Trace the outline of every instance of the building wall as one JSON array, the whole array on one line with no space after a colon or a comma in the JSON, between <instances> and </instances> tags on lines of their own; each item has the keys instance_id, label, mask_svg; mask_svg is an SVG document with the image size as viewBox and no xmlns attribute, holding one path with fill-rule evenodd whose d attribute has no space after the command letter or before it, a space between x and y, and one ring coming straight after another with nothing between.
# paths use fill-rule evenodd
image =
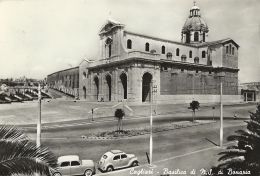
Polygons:
<instances>
[{"instance_id":1,"label":"building wall","mask_svg":"<svg viewBox=\"0 0 260 176\"><path fill-rule=\"evenodd\" d=\"M79 67L75 67L73 68L64 70L56 72L47 76L47 84L50 88L54 88L55 89L74 96L78 96L79 80Z\"/></svg>"}]
</instances>

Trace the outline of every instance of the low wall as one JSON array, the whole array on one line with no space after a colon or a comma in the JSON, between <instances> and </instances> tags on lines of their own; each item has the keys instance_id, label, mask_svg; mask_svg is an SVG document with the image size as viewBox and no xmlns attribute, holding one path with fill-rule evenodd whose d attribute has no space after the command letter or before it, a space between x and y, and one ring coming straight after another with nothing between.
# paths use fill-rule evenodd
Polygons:
<instances>
[{"instance_id":1,"label":"low wall","mask_svg":"<svg viewBox=\"0 0 260 176\"><path fill-rule=\"evenodd\" d=\"M158 95L156 99L157 99L157 103L166 104L170 103L171 104L176 104L189 103L193 100L199 101L201 103L215 103L220 101L220 95ZM223 95L222 97L223 103L238 103L243 101L243 99L241 95Z\"/></svg>"}]
</instances>

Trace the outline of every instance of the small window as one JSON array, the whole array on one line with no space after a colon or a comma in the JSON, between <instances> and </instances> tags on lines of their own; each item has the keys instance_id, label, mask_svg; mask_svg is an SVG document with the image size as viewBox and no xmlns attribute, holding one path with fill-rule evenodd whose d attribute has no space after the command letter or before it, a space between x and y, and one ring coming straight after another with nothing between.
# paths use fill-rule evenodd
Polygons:
<instances>
[{"instance_id":1,"label":"small window","mask_svg":"<svg viewBox=\"0 0 260 176\"><path fill-rule=\"evenodd\" d=\"M204 51L202 51L202 58L205 58L206 56L206 52Z\"/></svg>"},{"instance_id":2,"label":"small window","mask_svg":"<svg viewBox=\"0 0 260 176\"><path fill-rule=\"evenodd\" d=\"M86 72L83 72L83 77L86 78Z\"/></svg>"},{"instance_id":3,"label":"small window","mask_svg":"<svg viewBox=\"0 0 260 176\"><path fill-rule=\"evenodd\" d=\"M232 55L234 55L234 47L232 47Z\"/></svg>"},{"instance_id":4,"label":"small window","mask_svg":"<svg viewBox=\"0 0 260 176\"><path fill-rule=\"evenodd\" d=\"M120 155L116 155L113 159L114 160L119 160L120 159Z\"/></svg>"},{"instance_id":5,"label":"small window","mask_svg":"<svg viewBox=\"0 0 260 176\"><path fill-rule=\"evenodd\" d=\"M172 57L172 53L170 52L169 51L166 55L167 59L171 59Z\"/></svg>"},{"instance_id":6,"label":"small window","mask_svg":"<svg viewBox=\"0 0 260 176\"><path fill-rule=\"evenodd\" d=\"M206 39L205 33L203 33L203 42L205 42L205 37Z\"/></svg>"},{"instance_id":7,"label":"small window","mask_svg":"<svg viewBox=\"0 0 260 176\"><path fill-rule=\"evenodd\" d=\"M109 57L111 57L111 52L112 54L111 48L112 50L111 44L109 44Z\"/></svg>"},{"instance_id":8,"label":"small window","mask_svg":"<svg viewBox=\"0 0 260 176\"><path fill-rule=\"evenodd\" d=\"M231 54L231 44L229 44L229 54Z\"/></svg>"},{"instance_id":9,"label":"small window","mask_svg":"<svg viewBox=\"0 0 260 176\"><path fill-rule=\"evenodd\" d=\"M194 34L194 41L199 41L199 34L200 33L196 32Z\"/></svg>"},{"instance_id":10,"label":"small window","mask_svg":"<svg viewBox=\"0 0 260 176\"><path fill-rule=\"evenodd\" d=\"M228 54L229 48L228 50L228 46L226 46L226 54Z\"/></svg>"},{"instance_id":11,"label":"small window","mask_svg":"<svg viewBox=\"0 0 260 176\"><path fill-rule=\"evenodd\" d=\"M165 54L165 46L162 46L161 51L162 54Z\"/></svg>"},{"instance_id":12,"label":"small window","mask_svg":"<svg viewBox=\"0 0 260 176\"><path fill-rule=\"evenodd\" d=\"M77 166L81 164L77 161L72 161L71 164L71 166Z\"/></svg>"},{"instance_id":13,"label":"small window","mask_svg":"<svg viewBox=\"0 0 260 176\"><path fill-rule=\"evenodd\" d=\"M70 166L70 162L62 162L60 166L63 167L65 167Z\"/></svg>"},{"instance_id":14,"label":"small window","mask_svg":"<svg viewBox=\"0 0 260 176\"><path fill-rule=\"evenodd\" d=\"M145 51L149 51L149 43L146 43L145 46Z\"/></svg>"},{"instance_id":15,"label":"small window","mask_svg":"<svg viewBox=\"0 0 260 176\"><path fill-rule=\"evenodd\" d=\"M126 154L122 154L121 157L121 159L123 159L127 158L127 155Z\"/></svg>"},{"instance_id":16,"label":"small window","mask_svg":"<svg viewBox=\"0 0 260 176\"><path fill-rule=\"evenodd\" d=\"M198 73L198 70L196 70L196 73Z\"/></svg>"},{"instance_id":17,"label":"small window","mask_svg":"<svg viewBox=\"0 0 260 176\"><path fill-rule=\"evenodd\" d=\"M184 72L184 69L181 69L181 72Z\"/></svg>"},{"instance_id":18,"label":"small window","mask_svg":"<svg viewBox=\"0 0 260 176\"><path fill-rule=\"evenodd\" d=\"M163 70L168 70L167 66L165 66L164 65Z\"/></svg>"},{"instance_id":19,"label":"small window","mask_svg":"<svg viewBox=\"0 0 260 176\"><path fill-rule=\"evenodd\" d=\"M189 51L189 58L192 58L192 51Z\"/></svg>"},{"instance_id":20,"label":"small window","mask_svg":"<svg viewBox=\"0 0 260 176\"><path fill-rule=\"evenodd\" d=\"M129 38L127 41L127 49L132 49L132 42Z\"/></svg>"},{"instance_id":21,"label":"small window","mask_svg":"<svg viewBox=\"0 0 260 176\"><path fill-rule=\"evenodd\" d=\"M209 74L212 74L212 71L209 71Z\"/></svg>"},{"instance_id":22,"label":"small window","mask_svg":"<svg viewBox=\"0 0 260 176\"><path fill-rule=\"evenodd\" d=\"M180 52L178 47L176 50L176 56L179 56L179 52Z\"/></svg>"}]
</instances>

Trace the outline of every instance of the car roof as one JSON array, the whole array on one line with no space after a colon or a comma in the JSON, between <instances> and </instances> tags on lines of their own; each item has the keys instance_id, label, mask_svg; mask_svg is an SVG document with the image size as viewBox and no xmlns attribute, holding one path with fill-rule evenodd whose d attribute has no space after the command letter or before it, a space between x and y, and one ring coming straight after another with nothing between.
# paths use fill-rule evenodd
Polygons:
<instances>
[{"instance_id":1,"label":"car roof","mask_svg":"<svg viewBox=\"0 0 260 176\"><path fill-rule=\"evenodd\" d=\"M114 154L125 153L120 150L111 150L110 152Z\"/></svg>"},{"instance_id":2,"label":"car roof","mask_svg":"<svg viewBox=\"0 0 260 176\"><path fill-rule=\"evenodd\" d=\"M79 161L79 156L77 155L64 155L66 156L62 156L58 157L58 163L60 163L66 161Z\"/></svg>"}]
</instances>

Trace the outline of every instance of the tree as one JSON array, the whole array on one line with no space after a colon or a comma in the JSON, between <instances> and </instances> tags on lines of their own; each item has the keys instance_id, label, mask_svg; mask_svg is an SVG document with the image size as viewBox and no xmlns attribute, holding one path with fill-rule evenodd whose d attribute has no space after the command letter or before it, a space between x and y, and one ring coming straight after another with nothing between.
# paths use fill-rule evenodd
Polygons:
<instances>
[{"instance_id":1,"label":"tree","mask_svg":"<svg viewBox=\"0 0 260 176\"><path fill-rule=\"evenodd\" d=\"M187 108L192 110L192 113L193 123L195 119L195 112L197 108L197 111L200 106L200 103L198 101L194 101L194 100L190 103L190 107Z\"/></svg>"},{"instance_id":2,"label":"tree","mask_svg":"<svg viewBox=\"0 0 260 176\"><path fill-rule=\"evenodd\" d=\"M237 173L245 172L250 173L250 175L259 176L260 174L260 117L260 104L259 104L255 113L250 112L250 120L246 121L247 125L246 130L240 130L236 131L236 135L232 135L228 137L228 141L232 141L236 142L234 145L230 146L224 151L219 153L220 157L219 160L220 162L218 166L213 168L213 175L217 175L218 172L222 170L226 175L232 171L236 171L238 172L232 175L242 175ZM247 175L245 173L243 175Z\"/></svg>"},{"instance_id":3,"label":"tree","mask_svg":"<svg viewBox=\"0 0 260 176\"><path fill-rule=\"evenodd\" d=\"M125 115L125 113L123 109L116 109L115 112L115 114L114 114L117 119L118 119L117 130L119 133L122 129L123 131L123 126L122 122L123 118Z\"/></svg>"},{"instance_id":4,"label":"tree","mask_svg":"<svg viewBox=\"0 0 260 176\"><path fill-rule=\"evenodd\" d=\"M8 176L21 174L32 175L36 173L50 175L50 170L56 167L57 159L55 155L46 148L40 147L36 147L36 144L30 142L27 136L21 131L14 127L6 126L2 126L0 129L0 171L2 176Z\"/></svg>"}]
</instances>

